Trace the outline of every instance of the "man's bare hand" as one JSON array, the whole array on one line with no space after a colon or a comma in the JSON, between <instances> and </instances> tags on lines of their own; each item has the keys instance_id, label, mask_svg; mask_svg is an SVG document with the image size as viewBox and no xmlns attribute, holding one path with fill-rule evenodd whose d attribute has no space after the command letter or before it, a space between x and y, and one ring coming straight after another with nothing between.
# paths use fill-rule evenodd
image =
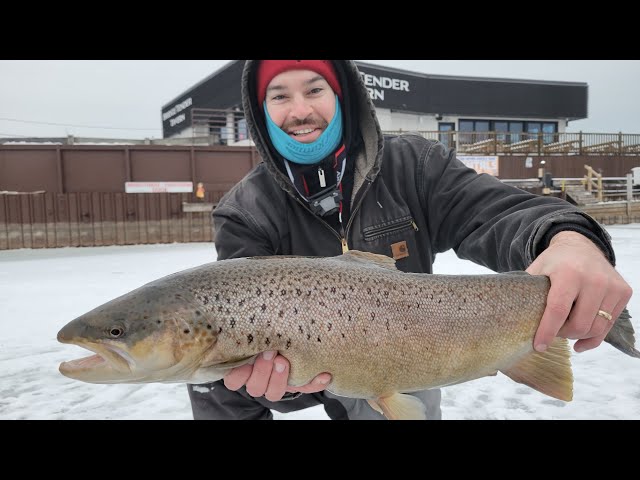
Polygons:
<instances>
[{"instance_id":1,"label":"man's bare hand","mask_svg":"<svg viewBox=\"0 0 640 480\"><path fill-rule=\"evenodd\" d=\"M258 355L253 365L245 365L232 369L224 378L224 383L227 388L234 391L246 385L247 393L254 397L264 396L270 401L280 401L286 392L313 393L323 391L331 380L331 375L327 373L322 373L317 376L308 384L298 387L288 386L288 380L290 364L286 358L273 351L268 351Z\"/></svg>"},{"instance_id":2,"label":"man's bare hand","mask_svg":"<svg viewBox=\"0 0 640 480\"><path fill-rule=\"evenodd\" d=\"M534 348L539 351L544 351L556 336L578 340L573 347L579 353L599 346L632 296L632 289L612 266L597 246L586 237L576 232L563 231L553 237L548 248L540 254L527 270L529 274L550 276L551 285L545 310L534 340ZM597 313L601 310L612 315L612 319L608 320Z\"/></svg>"}]
</instances>

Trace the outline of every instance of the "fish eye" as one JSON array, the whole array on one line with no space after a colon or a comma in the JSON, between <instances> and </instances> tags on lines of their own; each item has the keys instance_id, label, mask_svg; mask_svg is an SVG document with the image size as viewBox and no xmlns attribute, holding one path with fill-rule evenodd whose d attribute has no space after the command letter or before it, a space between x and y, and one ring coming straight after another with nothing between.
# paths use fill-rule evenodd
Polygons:
<instances>
[{"instance_id":1,"label":"fish eye","mask_svg":"<svg viewBox=\"0 0 640 480\"><path fill-rule=\"evenodd\" d=\"M109 328L109 333L112 338L117 338L123 335L124 333L124 329L120 327L116 326Z\"/></svg>"}]
</instances>

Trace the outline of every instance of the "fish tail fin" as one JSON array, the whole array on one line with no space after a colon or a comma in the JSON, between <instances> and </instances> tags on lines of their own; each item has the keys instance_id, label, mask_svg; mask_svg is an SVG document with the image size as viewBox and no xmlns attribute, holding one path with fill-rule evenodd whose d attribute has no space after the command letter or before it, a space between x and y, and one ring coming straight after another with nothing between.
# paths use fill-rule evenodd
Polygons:
<instances>
[{"instance_id":1,"label":"fish tail fin","mask_svg":"<svg viewBox=\"0 0 640 480\"><path fill-rule=\"evenodd\" d=\"M395 393L391 395L374 399L368 401L372 408L385 416L388 420L426 420L426 408L423 402L416 397L408 394Z\"/></svg>"},{"instance_id":2,"label":"fish tail fin","mask_svg":"<svg viewBox=\"0 0 640 480\"><path fill-rule=\"evenodd\" d=\"M635 347L635 333L630 320L631 317L628 310L625 308L622 312L605 338L604 341L626 354L636 358L640 358L640 352Z\"/></svg>"},{"instance_id":3,"label":"fish tail fin","mask_svg":"<svg viewBox=\"0 0 640 480\"><path fill-rule=\"evenodd\" d=\"M528 355L516 364L507 370L501 370L506 375L516 382L524 384L547 395L567 402L572 400L573 394L573 377L570 360L571 353L568 342L565 338L556 338L545 352L535 352Z\"/></svg>"}]
</instances>

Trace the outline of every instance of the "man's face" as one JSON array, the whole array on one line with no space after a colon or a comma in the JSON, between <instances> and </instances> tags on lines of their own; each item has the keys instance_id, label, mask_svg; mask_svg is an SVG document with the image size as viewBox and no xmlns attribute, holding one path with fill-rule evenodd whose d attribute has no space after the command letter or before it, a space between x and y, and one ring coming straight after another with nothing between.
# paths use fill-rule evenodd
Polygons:
<instances>
[{"instance_id":1,"label":"man's face","mask_svg":"<svg viewBox=\"0 0 640 480\"><path fill-rule=\"evenodd\" d=\"M328 126L334 116L336 108L335 94L323 76L313 71L307 70L289 70L274 77L267 87L265 100L269 115L275 124L288 134L292 138L303 143L310 143L316 140Z\"/></svg>"}]
</instances>

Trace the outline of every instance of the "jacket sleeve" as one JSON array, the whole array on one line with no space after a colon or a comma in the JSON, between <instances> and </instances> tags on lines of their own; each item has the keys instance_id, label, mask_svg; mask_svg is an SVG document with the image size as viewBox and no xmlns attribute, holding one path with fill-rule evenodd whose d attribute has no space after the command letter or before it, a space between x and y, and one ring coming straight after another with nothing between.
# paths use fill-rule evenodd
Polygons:
<instances>
[{"instance_id":1,"label":"jacket sleeve","mask_svg":"<svg viewBox=\"0 0 640 480\"><path fill-rule=\"evenodd\" d=\"M615 257L608 233L594 219L567 202L558 198L535 195L505 184L491 175L478 174L456 158L454 150L445 148L441 143L434 143L426 147L418 166L417 185L435 253L453 248L459 257L485 266L496 272L526 269L548 245L553 235L564 230L573 230L590 238L605 254L611 263L615 265Z\"/></svg>"},{"instance_id":2,"label":"jacket sleeve","mask_svg":"<svg viewBox=\"0 0 640 480\"><path fill-rule=\"evenodd\" d=\"M275 254L267 234L250 213L232 202L220 203L212 213L214 228L214 240L218 260L255 256L266 256Z\"/></svg>"}]
</instances>

